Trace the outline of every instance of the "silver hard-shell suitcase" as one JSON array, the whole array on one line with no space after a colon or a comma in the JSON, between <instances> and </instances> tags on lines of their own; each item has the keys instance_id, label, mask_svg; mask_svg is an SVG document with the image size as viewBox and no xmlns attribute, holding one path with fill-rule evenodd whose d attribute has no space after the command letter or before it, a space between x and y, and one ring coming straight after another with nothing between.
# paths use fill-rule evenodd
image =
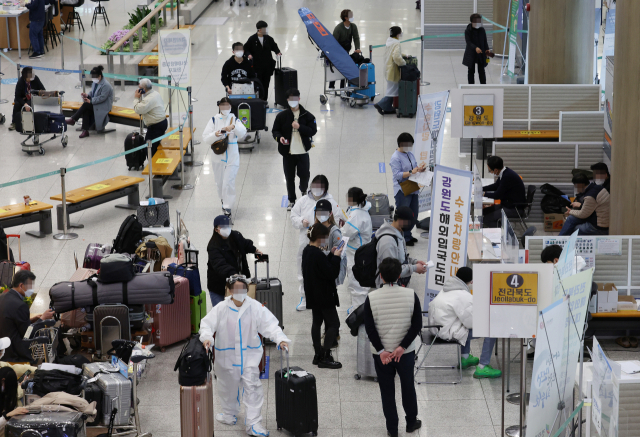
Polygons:
<instances>
[{"instance_id":1,"label":"silver hard-shell suitcase","mask_svg":"<svg viewBox=\"0 0 640 437\"><path fill-rule=\"evenodd\" d=\"M366 332L365 325L363 324L359 327L357 339L357 372L354 377L358 380L364 377L370 377L374 378L374 381L377 381L377 375L374 362L373 355L371 351L370 342Z\"/></svg>"},{"instance_id":2,"label":"silver hard-shell suitcase","mask_svg":"<svg viewBox=\"0 0 640 437\"><path fill-rule=\"evenodd\" d=\"M111 411L115 408L118 410L114 421L114 425L121 426L129 424L130 416L132 389L132 383L130 379L126 378L118 372L114 372L115 368L109 364L105 363L92 363L83 365L83 374L87 376L97 378L96 383L100 388L103 393L103 423L109 423Z\"/></svg>"}]
</instances>

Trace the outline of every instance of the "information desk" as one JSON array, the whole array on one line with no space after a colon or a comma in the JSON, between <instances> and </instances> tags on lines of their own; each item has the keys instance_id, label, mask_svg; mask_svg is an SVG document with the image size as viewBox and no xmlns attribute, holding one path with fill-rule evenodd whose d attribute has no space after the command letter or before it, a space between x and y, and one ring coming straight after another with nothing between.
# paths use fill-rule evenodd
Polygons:
<instances>
[{"instance_id":1,"label":"information desk","mask_svg":"<svg viewBox=\"0 0 640 437\"><path fill-rule=\"evenodd\" d=\"M592 335L598 331L640 331L640 311L634 310L621 310L614 313L591 313L592 318L588 323L587 335Z\"/></svg>"},{"instance_id":2,"label":"information desk","mask_svg":"<svg viewBox=\"0 0 640 437\"><path fill-rule=\"evenodd\" d=\"M27 27L30 23L28 14L29 10L25 8L16 14L5 11L6 13L0 14L0 18L4 18L4 20L0 20L0 48L18 49L19 58L21 58L21 49L28 49L30 45L29 34L29 28ZM60 31L60 17L59 14L53 17L52 21L58 34ZM51 6L47 5L47 9Z\"/></svg>"}]
</instances>

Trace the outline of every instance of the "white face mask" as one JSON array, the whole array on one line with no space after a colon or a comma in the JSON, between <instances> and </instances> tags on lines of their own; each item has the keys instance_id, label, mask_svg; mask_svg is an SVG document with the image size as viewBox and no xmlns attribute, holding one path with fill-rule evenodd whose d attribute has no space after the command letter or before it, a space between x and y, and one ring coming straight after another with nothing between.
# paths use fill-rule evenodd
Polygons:
<instances>
[{"instance_id":1,"label":"white face mask","mask_svg":"<svg viewBox=\"0 0 640 437\"><path fill-rule=\"evenodd\" d=\"M477 29L481 28L482 27L483 27L482 23L472 23L473 27Z\"/></svg>"},{"instance_id":2,"label":"white face mask","mask_svg":"<svg viewBox=\"0 0 640 437\"><path fill-rule=\"evenodd\" d=\"M95 83L97 83L101 80L98 78L92 78L92 82Z\"/></svg>"},{"instance_id":3,"label":"white face mask","mask_svg":"<svg viewBox=\"0 0 640 437\"><path fill-rule=\"evenodd\" d=\"M349 17L349 22L353 22L354 21L354 17Z\"/></svg>"},{"instance_id":4,"label":"white face mask","mask_svg":"<svg viewBox=\"0 0 640 437\"><path fill-rule=\"evenodd\" d=\"M292 108L296 108L298 106L299 102L297 101L288 101L289 106Z\"/></svg>"},{"instance_id":5,"label":"white face mask","mask_svg":"<svg viewBox=\"0 0 640 437\"><path fill-rule=\"evenodd\" d=\"M595 181L594 181L596 185L603 185L605 183L606 179L595 179Z\"/></svg>"},{"instance_id":6,"label":"white face mask","mask_svg":"<svg viewBox=\"0 0 640 437\"><path fill-rule=\"evenodd\" d=\"M233 297L236 301L243 302L244 302L247 296L247 292L245 289L244 292L236 292L234 289Z\"/></svg>"},{"instance_id":7,"label":"white face mask","mask_svg":"<svg viewBox=\"0 0 640 437\"><path fill-rule=\"evenodd\" d=\"M312 195L316 197L317 198L321 197L324 193L324 190L321 188L312 188L311 191Z\"/></svg>"},{"instance_id":8,"label":"white face mask","mask_svg":"<svg viewBox=\"0 0 640 437\"><path fill-rule=\"evenodd\" d=\"M220 111L223 116L227 116L230 112L232 110L228 109L224 109Z\"/></svg>"},{"instance_id":9,"label":"white face mask","mask_svg":"<svg viewBox=\"0 0 640 437\"><path fill-rule=\"evenodd\" d=\"M25 297L29 297L33 295L34 293L34 289L30 288L31 289L26 290L25 295Z\"/></svg>"},{"instance_id":10,"label":"white face mask","mask_svg":"<svg viewBox=\"0 0 640 437\"><path fill-rule=\"evenodd\" d=\"M239 50L234 52L234 55L239 58L243 57L244 53L244 51L243 50Z\"/></svg>"},{"instance_id":11,"label":"white face mask","mask_svg":"<svg viewBox=\"0 0 640 437\"><path fill-rule=\"evenodd\" d=\"M224 238L228 238L231 232L231 227L222 227L221 229L220 227L219 234Z\"/></svg>"},{"instance_id":12,"label":"white face mask","mask_svg":"<svg viewBox=\"0 0 640 437\"><path fill-rule=\"evenodd\" d=\"M403 33L399 34L397 38L400 39L403 37Z\"/></svg>"},{"instance_id":13,"label":"white face mask","mask_svg":"<svg viewBox=\"0 0 640 437\"><path fill-rule=\"evenodd\" d=\"M330 219L330 214L320 214L316 216L316 217L320 223L323 223Z\"/></svg>"}]
</instances>

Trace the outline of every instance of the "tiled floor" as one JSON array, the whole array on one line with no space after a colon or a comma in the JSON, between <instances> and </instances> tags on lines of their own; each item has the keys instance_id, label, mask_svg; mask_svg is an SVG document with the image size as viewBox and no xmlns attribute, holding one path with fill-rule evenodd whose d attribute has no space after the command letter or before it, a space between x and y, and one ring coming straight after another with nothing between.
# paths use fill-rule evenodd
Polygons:
<instances>
[{"instance_id":1,"label":"tiled floor","mask_svg":"<svg viewBox=\"0 0 640 437\"><path fill-rule=\"evenodd\" d=\"M329 179L331 194L342 203L350 186L359 186L369 193L382 192L392 197L391 174L378 172L378 162L389 162L399 133L414 130L415 119L381 118L372 105L353 109L333 97L325 107L319 103L323 72L296 9L307 6L328 26L333 27L343 7L353 8L364 46L384 43L388 26L402 24L406 39L419 35L420 18L412 0L400 0L390 9L386 0L356 1L264 0L256 7L230 7L227 1L211 3L192 33L193 53L194 122L200 134L217 109L213 103L224 95L219 73L234 41L245 41L255 29L254 23L262 18L270 24L270 31L284 54L284 65L297 68L302 105L316 115L319 131L310 155L312 176L323 172ZM355 380L355 338L344 328L337 356L344 366L340 371L318 369L311 366L310 313L294 311L298 298L296 272L297 230L293 229L287 211L279 205L286 192L281 164L274 139L267 133L252 153L242 153L237 182L238 201L233 211L235 227L271 257L270 274L281 279L284 289L284 321L286 334L292 339L291 363L312 371L317 378L320 436L386 436L377 384L370 380ZM500 424L500 381L475 381L467 370L460 385L418 385L419 413L424 425L419 436L494 436ZM72 215L73 221L84 224L78 239L65 242L24 236L25 231L38 229L36 224L10 229L23 235L22 256L30 262L37 277L39 296L33 310L48 305L48 289L56 282L69 279L74 270L73 253L83 254L88 242L110 243L128 212L114 208L115 202ZM46 145L46 156L26 156L17 144L24 138L4 127L0 131L2 158L1 183L84 163L121 152L130 128L118 126L116 132L81 140L72 128L69 146L64 150L56 140ZM173 367L182 345L178 344L157 355L139 389L143 430L159 437L179 437L179 387ZM210 164L214 158L204 145L196 146L196 157L205 165L187 170L185 179L196 188L185 192L166 190L175 197L170 201L171 211L180 210L196 246L201 249L202 281L206 283L207 242L211 236L213 218L221 212ZM425 51L425 79L432 83L422 93L449 89L466 82L466 68L461 65L462 51ZM85 25L84 40L97 46L128 21L127 14L138 2L130 0L111 0L107 5L112 24L106 28L102 22L89 26L93 4L86 2L81 12ZM0 189L0 206L20 201L26 194L43 202L61 191L59 177L50 177ZM123 157L69 173L66 188L71 189L118 175L138 175L127 171ZM263 415L272 435L284 435L276 431L273 375L280 362L275 349L268 349L271 361L268 381L264 380L265 397ZM48 89L65 89L69 100L78 99L77 76L59 76L39 70L38 74ZM458 140L450 138L446 123L442 164L462 168L468 161L458 155ZM21 62L46 67L60 67L60 47L40 60L29 62L24 56ZM78 47L65 41L65 67L72 68L79 63ZM374 51L373 62L377 64L377 91L384 93L381 49ZM217 437L246 435L240 426L231 427L215 424ZM121 106L132 106L133 86L115 90ZM340 319L345 319L349 300L345 287L340 288ZM487 70L489 82L499 82L499 62L496 58ZM411 251L412 257L426 258L427 241L422 239ZM509 425L517 423L517 406L506 406L506 421ZM410 284L421 296L425 283L423 276L414 275ZM15 76L15 67L1 59L5 78ZM408 42L403 51L419 56L419 45ZM2 96L13 96L14 85L2 85ZM512 366L512 391L517 385L517 365ZM9 119L12 108L10 103L0 106ZM474 354L479 354L480 343L473 341ZM456 359L438 353L438 360ZM80 32L76 29L68 34L77 38ZM267 115L270 127L275 113ZM7 55L17 61L15 50ZM403 417L398 390L399 415Z\"/></svg>"}]
</instances>

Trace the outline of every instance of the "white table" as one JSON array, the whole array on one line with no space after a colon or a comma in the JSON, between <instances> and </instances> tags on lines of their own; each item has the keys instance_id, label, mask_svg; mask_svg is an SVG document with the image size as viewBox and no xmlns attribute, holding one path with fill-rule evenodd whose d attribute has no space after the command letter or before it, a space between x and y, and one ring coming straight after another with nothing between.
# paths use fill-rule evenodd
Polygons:
<instances>
[{"instance_id":1,"label":"white table","mask_svg":"<svg viewBox=\"0 0 640 437\"><path fill-rule=\"evenodd\" d=\"M19 13L13 13L1 14L0 16L6 19L7 43L9 50L13 50L9 47L11 46L10 39L9 23L9 19L15 17L16 21L16 27L18 43L18 47L19 59L21 59L21 49L20 32L19 17L24 14L29 12L29 10L25 8L22 10L16 10L12 12L16 12L19 11ZM50 6L51 5L46 5L45 10Z\"/></svg>"}]
</instances>

